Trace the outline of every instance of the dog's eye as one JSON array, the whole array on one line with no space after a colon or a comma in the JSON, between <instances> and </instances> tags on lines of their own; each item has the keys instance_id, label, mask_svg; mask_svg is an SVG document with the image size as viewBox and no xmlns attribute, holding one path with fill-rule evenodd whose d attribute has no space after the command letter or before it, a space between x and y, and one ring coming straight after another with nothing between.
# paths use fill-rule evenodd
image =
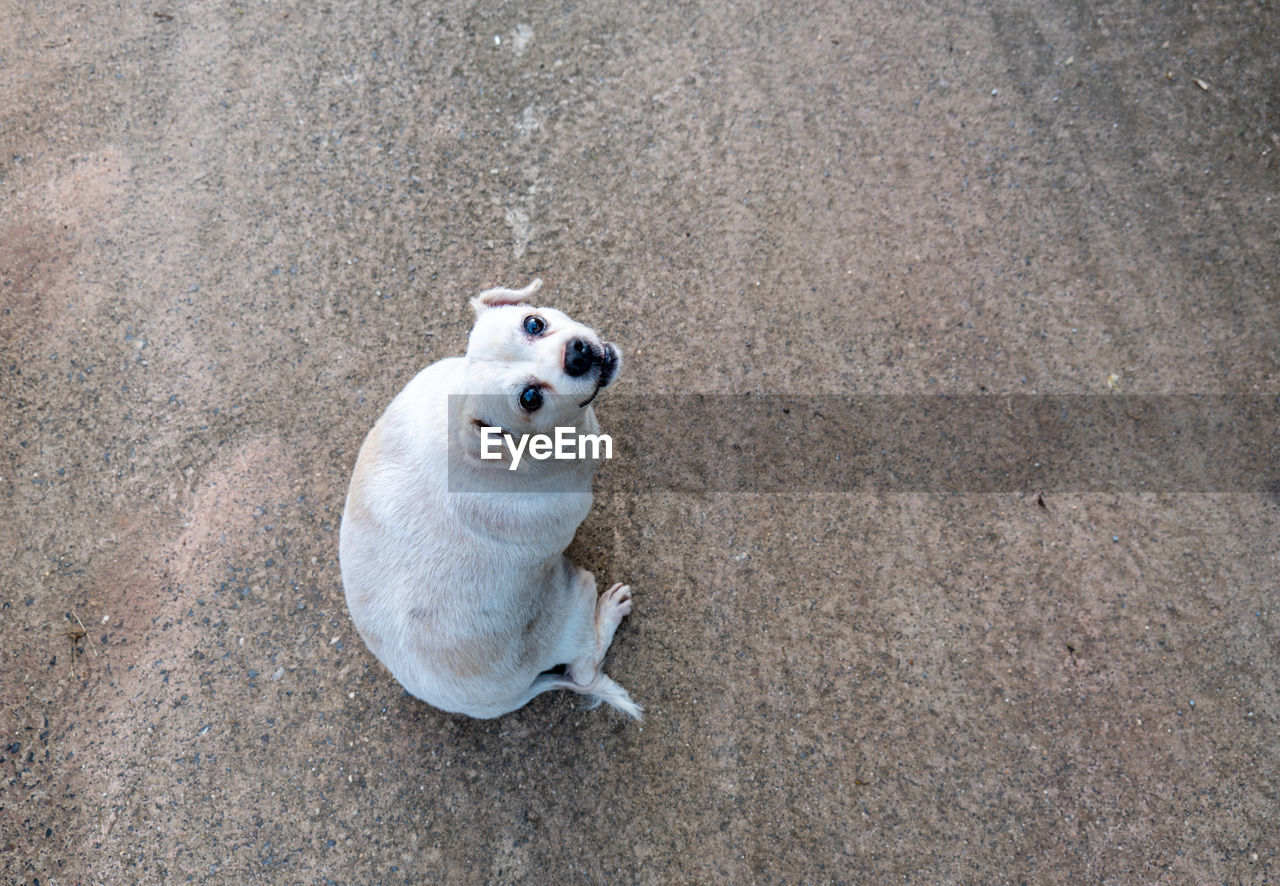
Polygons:
<instances>
[{"instance_id":1,"label":"dog's eye","mask_svg":"<svg viewBox=\"0 0 1280 886\"><path fill-rule=\"evenodd\" d=\"M528 412L535 412L540 408L543 402L543 396L539 388L531 385L522 390L518 398L521 408Z\"/></svg>"},{"instance_id":2,"label":"dog's eye","mask_svg":"<svg viewBox=\"0 0 1280 886\"><path fill-rule=\"evenodd\" d=\"M523 320L523 328L526 333L532 336L540 335L546 329L546 323L542 318L536 315L530 315Z\"/></svg>"}]
</instances>

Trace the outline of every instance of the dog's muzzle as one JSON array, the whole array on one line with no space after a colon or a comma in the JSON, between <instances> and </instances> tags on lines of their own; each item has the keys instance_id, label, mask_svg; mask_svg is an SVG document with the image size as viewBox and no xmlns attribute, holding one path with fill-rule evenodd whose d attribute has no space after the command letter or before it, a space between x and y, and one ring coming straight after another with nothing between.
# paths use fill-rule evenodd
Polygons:
<instances>
[{"instance_id":1,"label":"dog's muzzle","mask_svg":"<svg viewBox=\"0 0 1280 886\"><path fill-rule=\"evenodd\" d=\"M617 364L617 352L612 344L604 343L599 350L583 339L573 339L566 345L564 357L564 372L571 377L580 377L598 367L598 376L597 383L599 387L606 387L615 375Z\"/></svg>"},{"instance_id":2,"label":"dog's muzzle","mask_svg":"<svg viewBox=\"0 0 1280 886\"><path fill-rule=\"evenodd\" d=\"M598 385L602 388L610 384L616 372L618 363L618 356L616 348L611 343L603 343L603 353L600 363Z\"/></svg>"},{"instance_id":3,"label":"dog's muzzle","mask_svg":"<svg viewBox=\"0 0 1280 886\"><path fill-rule=\"evenodd\" d=\"M595 388L590 397L578 406L583 408L591 403L602 389L612 381L618 367L618 354L616 349L611 343L603 343L599 352L595 351L589 344L580 340L574 340L566 347L565 362L565 372L571 376L578 377L585 374L593 368L598 367Z\"/></svg>"}]
</instances>

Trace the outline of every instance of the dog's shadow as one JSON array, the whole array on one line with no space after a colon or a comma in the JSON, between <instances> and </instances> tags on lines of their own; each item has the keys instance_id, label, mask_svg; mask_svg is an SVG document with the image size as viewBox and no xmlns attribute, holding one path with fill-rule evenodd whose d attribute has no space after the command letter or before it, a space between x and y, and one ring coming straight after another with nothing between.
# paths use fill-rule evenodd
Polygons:
<instances>
[{"instance_id":1,"label":"dog's shadow","mask_svg":"<svg viewBox=\"0 0 1280 886\"><path fill-rule=\"evenodd\" d=\"M582 767L584 760L598 758L602 741L623 756L639 728L634 721L604 705L592 705L588 699L570 692L545 692L520 709L493 719L480 719L440 711L402 690L394 703L387 706L387 721L392 723L392 742L407 769L435 768L443 763L483 765L498 778L505 781L504 773L514 772L515 784L529 760L540 760L539 770L556 764L552 761L562 760L565 766Z\"/></svg>"}]
</instances>

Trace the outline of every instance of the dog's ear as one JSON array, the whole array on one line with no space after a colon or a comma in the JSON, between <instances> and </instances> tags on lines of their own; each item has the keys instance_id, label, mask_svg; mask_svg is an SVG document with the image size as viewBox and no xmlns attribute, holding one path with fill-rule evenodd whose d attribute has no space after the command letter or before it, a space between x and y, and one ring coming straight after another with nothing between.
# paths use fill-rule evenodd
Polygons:
<instances>
[{"instance_id":1,"label":"dog's ear","mask_svg":"<svg viewBox=\"0 0 1280 886\"><path fill-rule=\"evenodd\" d=\"M472 298L470 303L478 315L488 308L506 305L513 305L525 302L542 286L541 278L535 278L525 289L517 290L502 288L495 288L487 290Z\"/></svg>"}]
</instances>

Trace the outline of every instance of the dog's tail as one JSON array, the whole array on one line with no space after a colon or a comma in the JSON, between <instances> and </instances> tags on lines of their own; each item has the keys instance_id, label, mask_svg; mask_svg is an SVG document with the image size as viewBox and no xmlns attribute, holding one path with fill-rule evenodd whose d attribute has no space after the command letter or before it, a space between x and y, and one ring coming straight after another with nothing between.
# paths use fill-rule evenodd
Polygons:
<instances>
[{"instance_id":1,"label":"dog's tail","mask_svg":"<svg viewBox=\"0 0 1280 886\"><path fill-rule=\"evenodd\" d=\"M593 701L593 708L604 702L638 721L643 720L643 707L633 701L626 690L601 671L599 671L589 684L578 684L568 677L557 673L544 673L535 680L525 701L542 692L554 689L567 689L591 697Z\"/></svg>"},{"instance_id":2,"label":"dog's tail","mask_svg":"<svg viewBox=\"0 0 1280 886\"><path fill-rule=\"evenodd\" d=\"M589 696L594 699L593 707L598 706L600 702L604 702L638 721L643 721L643 707L632 700L629 694L625 689L601 671L589 688L577 687L570 687Z\"/></svg>"}]
</instances>

